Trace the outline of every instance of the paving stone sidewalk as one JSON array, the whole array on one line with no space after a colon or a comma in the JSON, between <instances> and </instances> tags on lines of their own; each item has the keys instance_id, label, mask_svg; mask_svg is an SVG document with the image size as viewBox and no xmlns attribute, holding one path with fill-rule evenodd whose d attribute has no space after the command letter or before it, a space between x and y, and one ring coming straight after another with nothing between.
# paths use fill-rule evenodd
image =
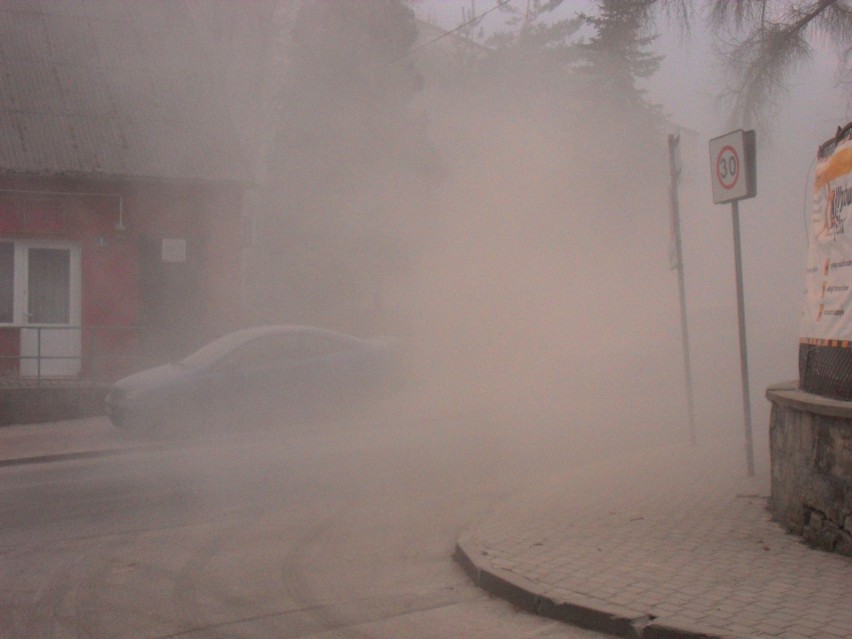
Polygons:
<instances>
[{"instance_id":1,"label":"paving stone sidewalk","mask_svg":"<svg viewBox=\"0 0 852 639\"><path fill-rule=\"evenodd\" d=\"M613 634L646 639L684 637L780 637L786 639L847 639L852 637L852 559L812 549L772 521L767 509L768 477L746 478L744 457L730 441L694 447L670 447L615 458L606 464L566 470L512 499L471 530L464 532L457 543L456 558L480 586L536 613Z\"/></svg>"}]
</instances>

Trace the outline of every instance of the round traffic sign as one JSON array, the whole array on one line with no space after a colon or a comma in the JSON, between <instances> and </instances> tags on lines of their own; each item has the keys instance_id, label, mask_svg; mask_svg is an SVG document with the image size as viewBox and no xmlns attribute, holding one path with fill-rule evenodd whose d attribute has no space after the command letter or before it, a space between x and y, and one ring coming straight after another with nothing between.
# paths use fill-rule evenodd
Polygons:
<instances>
[{"instance_id":1,"label":"round traffic sign","mask_svg":"<svg viewBox=\"0 0 852 639\"><path fill-rule=\"evenodd\" d=\"M726 190L730 190L735 187L738 181L740 173L740 158L735 148L730 145L725 145L720 150L717 156L716 163L716 175L718 183Z\"/></svg>"},{"instance_id":2,"label":"round traffic sign","mask_svg":"<svg viewBox=\"0 0 852 639\"><path fill-rule=\"evenodd\" d=\"M756 196L755 157L755 139L753 131L737 130L710 140L709 145L709 154L712 184L713 201L718 204Z\"/></svg>"}]
</instances>

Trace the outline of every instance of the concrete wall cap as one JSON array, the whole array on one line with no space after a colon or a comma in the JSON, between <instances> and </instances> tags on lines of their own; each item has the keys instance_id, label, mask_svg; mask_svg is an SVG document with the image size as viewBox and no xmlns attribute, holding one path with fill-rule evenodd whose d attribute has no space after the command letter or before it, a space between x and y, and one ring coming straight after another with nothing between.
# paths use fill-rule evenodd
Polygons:
<instances>
[{"instance_id":1,"label":"concrete wall cap","mask_svg":"<svg viewBox=\"0 0 852 639\"><path fill-rule=\"evenodd\" d=\"M852 402L833 399L807 392L800 389L796 380L772 385L766 389L766 396L769 401L781 407L786 407L815 414L843 419L852 420Z\"/></svg>"}]
</instances>

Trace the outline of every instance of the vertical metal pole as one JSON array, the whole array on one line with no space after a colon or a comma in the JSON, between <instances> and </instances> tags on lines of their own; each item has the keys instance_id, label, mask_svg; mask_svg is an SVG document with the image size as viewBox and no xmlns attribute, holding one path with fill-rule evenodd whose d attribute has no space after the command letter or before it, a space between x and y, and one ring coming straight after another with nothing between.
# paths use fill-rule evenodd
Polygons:
<instances>
[{"instance_id":1,"label":"vertical metal pole","mask_svg":"<svg viewBox=\"0 0 852 639\"><path fill-rule=\"evenodd\" d=\"M732 213L736 276L740 354L742 385L746 453L748 476L752 478L755 474L751 416L746 334L743 286L742 266L738 201L734 200L732 204Z\"/></svg>"},{"instance_id":2,"label":"vertical metal pole","mask_svg":"<svg viewBox=\"0 0 852 639\"><path fill-rule=\"evenodd\" d=\"M688 327L682 254L681 235L680 230L678 193L679 171L675 157L679 138L670 134L668 138L671 182L670 198L673 231L675 238L676 265L678 274L678 284L680 308L680 318L683 355L687 396L690 437L691 444L695 445L697 441L696 435L692 377L689 347Z\"/></svg>"},{"instance_id":3,"label":"vertical metal pole","mask_svg":"<svg viewBox=\"0 0 852 639\"><path fill-rule=\"evenodd\" d=\"M42 327L37 327L37 386L40 387L41 385L41 334Z\"/></svg>"}]
</instances>

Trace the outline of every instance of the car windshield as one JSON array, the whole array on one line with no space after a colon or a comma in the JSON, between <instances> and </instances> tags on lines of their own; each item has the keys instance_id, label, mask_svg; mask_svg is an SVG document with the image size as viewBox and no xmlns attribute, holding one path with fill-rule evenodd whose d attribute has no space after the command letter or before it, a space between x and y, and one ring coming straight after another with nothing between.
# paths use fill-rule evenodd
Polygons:
<instances>
[{"instance_id":1,"label":"car windshield","mask_svg":"<svg viewBox=\"0 0 852 639\"><path fill-rule=\"evenodd\" d=\"M252 337L239 331L224 336L214 341L176 363L182 366L193 367L206 367L213 364L231 352L236 348Z\"/></svg>"}]
</instances>

